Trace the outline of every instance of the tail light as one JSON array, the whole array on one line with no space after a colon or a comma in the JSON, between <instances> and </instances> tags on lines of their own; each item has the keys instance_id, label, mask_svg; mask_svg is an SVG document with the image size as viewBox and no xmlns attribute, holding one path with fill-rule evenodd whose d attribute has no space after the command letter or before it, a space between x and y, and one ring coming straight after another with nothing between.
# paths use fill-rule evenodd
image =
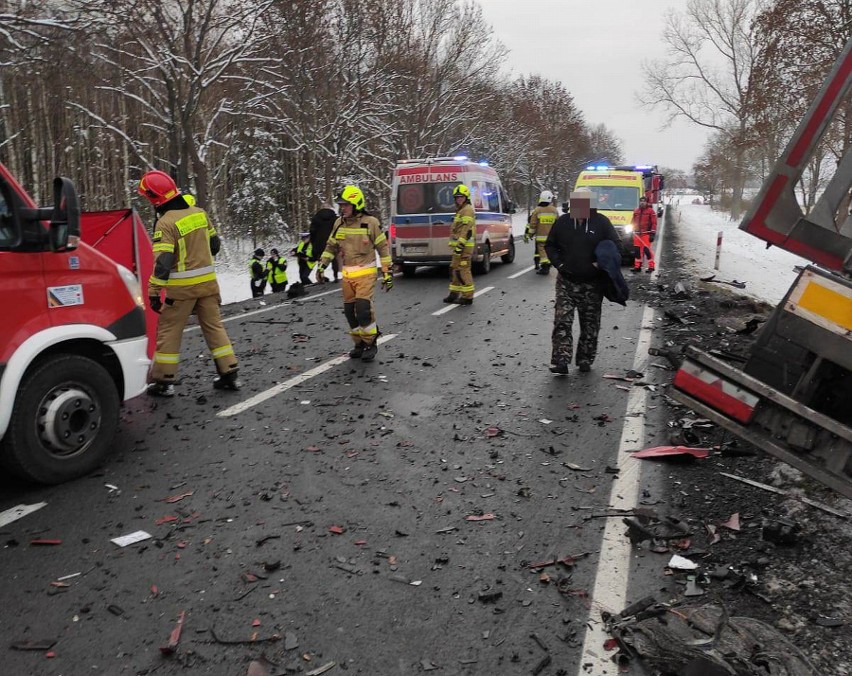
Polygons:
<instances>
[{"instance_id":1,"label":"tail light","mask_svg":"<svg viewBox=\"0 0 852 676\"><path fill-rule=\"evenodd\" d=\"M389 234L390 238L393 242L396 236L396 225L393 223L391 223L389 229Z\"/></svg>"}]
</instances>

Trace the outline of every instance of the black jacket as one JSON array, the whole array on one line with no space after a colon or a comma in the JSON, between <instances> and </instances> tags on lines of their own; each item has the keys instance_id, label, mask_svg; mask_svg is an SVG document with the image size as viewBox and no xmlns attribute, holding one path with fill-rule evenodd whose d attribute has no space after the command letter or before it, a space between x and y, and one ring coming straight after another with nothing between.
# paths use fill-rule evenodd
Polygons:
<instances>
[{"instance_id":1,"label":"black jacket","mask_svg":"<svg viewBox=\"0 0 852 676\"><path fill-rule=\"evenodd\" d=\"M588 220L575 221L568 213L559 217L552 228L545 243L545 249L551 263L566 279L576 282L589 282L599 280L601 271L594 264L596 260L595 249L602 240L611 240L621 253L621 243L618 235L608 218L593 209Z\"/></svg>"},{"instance_id":2,"label":"black jacket","mask_svg":"<svg viewBox=\"0 0 852 676\"><path fill-rule=\"evenodd\" d=\"M312 217L309 230L312 249L312 259L319 260L325 249L326 244L331 234L333 226L337 216L333 210L328 208L322 208Z\"/></svg>"},{"instance_id":3,"label":"black jacket","mask_svg":"<svg viewBox=\"0 0 852 676\"><path fill-rule=\"evenodd\" d=\"M621 251L612 241L605 239L598 244L595 250L595 254L598 264L599 270L603 272L602 279L604 297L611 301L625 306L629 296L629 288L621 272Z\"/></svg>"}]
</instances>

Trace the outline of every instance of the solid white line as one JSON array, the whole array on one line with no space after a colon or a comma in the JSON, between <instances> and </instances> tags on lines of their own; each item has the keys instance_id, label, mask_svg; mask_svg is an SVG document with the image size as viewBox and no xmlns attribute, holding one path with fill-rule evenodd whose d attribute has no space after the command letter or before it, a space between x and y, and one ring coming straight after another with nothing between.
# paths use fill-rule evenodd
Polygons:
<instances>
[{"instance_id":1,"label":"solid white line","mask_svg":"<svg viewBox=\"0 0 852 676\"><path fill-rule=\"evenodd\" d=\"M221 319L225 323L242 319L255 315L290 306L296 302L300 303L309 300L315 299L335 293L339 293L339 287L329 291L318 294L302 297L297 301L289 301L252 311L251 311ZM200 325L195 325L184 328L184 332L189 332L195 330L200 330Z\"/></svg>"},{"instance_id":2,"label":"solid white line","mask_svg":"<svg viewBox=\"0 0 852 676\"><path fill-rule=\"evenodd\" d=\"M217 413L217 417L226 417L236 415L300 384L314 377L323 373L340 364L350 360L349 354L345 354L328 361L273 387L229 408ZM390 334L379 337L378 344L383 344L395 338L398 334Z\"/></svg>"},{"instance_id":3,"label":"solid white line","mask_svg":"<svg viewBox=\"0 0 852 676\"><path fill-rule=\"evenodd\" d=\"M457 304L450 304L445 307L430 314L434 316L439 316L459 307L461 307ZM485 288L475 292L473 297L476 298L485 293L489 291L494 289L494 287L485 287Z\"/></svg>"},{"instance_id":4,"label":"solid white line","mask_svg":"<svg viewBox=\"0 0 852 676\"><path fill-rule=\"evenodd\" d=\"M508 279L514 279L532 270L534 270L534 265L521 270L518 272L508 277Z\"/></svg>"},{"instance_id":5,"label":"solid white line","mask_svg":"<svg viewBox=\"0 0 852 676\"><path fill-rule=\"evenodd\" d=\"M624 534L624 526L620 519L608 519L602 540L592 598L594 610L618 613L626 607L627 589L630 569L631 549L630 541ZM638 506L640 479L640 462L626 454L627 449L643 448L647 389L635 386L630 392L628 399L625 420L619 445L615 466L621 470L612 485L608 508L631 510ZM577 674L584 676L599 676L610 675L617 671L608 653L603 648L604 643L609 637L599 616L588 618L592 626L587 629ZM650 328L641 328L632 369L641 372L647 363L647 351L651 344L652 332ZM641 327L653 326L654 308L646 307L643 313Z\"/></svg>"}]
</instances>

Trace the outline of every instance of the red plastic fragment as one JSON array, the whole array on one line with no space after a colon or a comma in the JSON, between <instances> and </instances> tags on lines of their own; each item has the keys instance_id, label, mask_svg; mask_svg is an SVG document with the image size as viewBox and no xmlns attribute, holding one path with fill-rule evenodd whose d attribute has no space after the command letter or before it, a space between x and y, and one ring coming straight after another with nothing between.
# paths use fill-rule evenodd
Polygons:
<instances>
[{"instance_id":1,"label":"red plastic fragment","mask_svg":"<svg viewBox=\"0 0 852 676\"><path fill-rule=\"evenodd\" d=\"M660 446L648 448L632 453L633 457L642 458L649 458L684 455L690 455L696 458L707 458L711 450L708 448L703 448L680 446Z\"/></svg>"},{"instance_id":2,"label":"red plastic fragment","mask_svg":"<svg viewBox=\"0 0 852 676\"><path fill-rule=\"evenodd\" d=\"M724 527L736 531L740 531L740 522L739 513L733 513L727 522L720 524L720 527Z\"/></svg>"},{"instance_id":3,"label":"red plastic fragment","mask_svg":"<svg viewBox=\"0 0 852 676\"><path fill-rule=\"evenodd\" d=\"M179 520L177 516L171 515L167 515L157 519L155 522L155 525L161 525Z\"/></svg>"},{"instance_id":4,"label":"red plastic fragment","mask_svg":"<svg viewBox=\"0 0 852 676\"><path fill-rule=\"evenodd\" d=\"M193 495L194 491L190 491L185 493L168 497L164 499L164 502L169 503L175 503L180 501L185 498Z\"/></svg>"},{"instance_id":5,"label":"red plastic fragment","mask_svg":"<svg viewBox=\"0 0 852 676\"><path fill-rule=\"evenodd\" d=\"M618 641L614 638L608 638L604 643L604 649L608 651L615 650L618 646Z\"/></svg>"},{"instance_id":6,"label":"red plastic fragment","mask_svg":"<svg viewBox=\"0 0 852 676\"><path fill-rule=\"evenodd\" d=\"M60 539L34 539L30 541L30 546L51 546L60 545L63 541Z\"/></svg>"},{"instance_id":7,"label":"red plastic fragment","mask_svg":"<svg viewBox=\"0 0 852 676\"><path fill-rule=\"evenodd\" d=\"M168 643L160 648L161 653L165 655L172 655L176 650L180 639L185 617L185 611L181 611L176 624L169 637Z\"/></svg>"},{"instance_id":8,"label":"red plastic fragment","mask_svg":"<svg viewBox=\"0 0 852 676\"><path fill-rule=\"evenodd\" d=\"M332 533L339 535L344 533L346 529L340 526L334 525L330 527L329 526L328 531Z\"/></svg>"},{"instance_id":9,"label":"red plastic fragment","mask_svg":"<svg viewBox=\"0 0 852 676\"><path fill-rule=\"evenodd\" d=\"M494 519L494 513L486 513L480 516L474 515L467 516L465 520L473 522L482 521L489 521Z\"/></svg>"}]
</instances>

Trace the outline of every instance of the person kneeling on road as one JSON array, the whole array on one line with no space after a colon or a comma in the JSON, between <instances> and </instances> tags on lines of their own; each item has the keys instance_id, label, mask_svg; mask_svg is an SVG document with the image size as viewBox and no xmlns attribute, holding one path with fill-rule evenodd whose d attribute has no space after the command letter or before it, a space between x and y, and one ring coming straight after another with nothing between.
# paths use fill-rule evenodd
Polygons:
<instances>
[{"instance_id":1,"label":"person kneeling on road","mask_svg":"<svg viewBox=\"0 0 852 676\"><path fill-rule=\"evenodd\" d=\"M390 271L391 259L387 237L382 231L378 220L365 210L365 200L362 191L351 185L344 188L337 200L340 206L340 217L336 220L317 269L317 282L324 283L324 270L339 253L342 258L342 291L345 316L350 327L350 334L355 344L349 354L350 358L360 358L364 361L372 361L377 353L377 341L379 333L375 317L373 298L377 273L376 256L378 251L382 275L382 286L388 292L393 286L393 277Z\"/></svg>"},{"instance_id":2,"label":"person kneeling on road","mask_svg":"<svg viewBox=\"0 0 852 676\"><path fill-rule=\"evenodd\" d=\"M155 396L173 396L184 327L190 314L196 314L202 332L214 359L218 374L213 383L215 389L239 390L237 359L220 315L220 293L214 266L214 258L220 247L220 241L204 210L187 203L171 177L163 171L148 171L139 182L138 192L154 206L158 216L153 237L154 268L148 284L149 307L159 314L155 352L148 393ZM165 299L160 298L165 289Z\"/></svg>"}]
</instances>

